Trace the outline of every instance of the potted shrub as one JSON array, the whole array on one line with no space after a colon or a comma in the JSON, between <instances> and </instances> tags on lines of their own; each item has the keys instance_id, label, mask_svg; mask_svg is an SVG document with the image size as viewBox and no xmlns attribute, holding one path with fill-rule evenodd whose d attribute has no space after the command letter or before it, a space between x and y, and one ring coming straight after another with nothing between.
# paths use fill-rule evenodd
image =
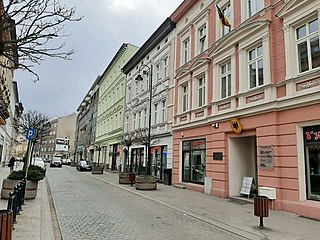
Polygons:
<instances>
[{"instance_id":1,"label":"potted shrub","mask_svg":"<svg viewBox=\"0 0 320 240\"><path fill-rule=\"evenodd\" d=\"M45 175L45 170L38 166L33 166L32 164L28 169L26 186L25 195L25 199L33 199L35 198L37 193L38 181L44 179ZM25 171L21 170L17 171L13 171L6 179L3 179L2 187L1 192L1 198L7 199L9 198L9 194L14 191L14 187L16 187L25 176Z\"/></svg>"}]
</instances>

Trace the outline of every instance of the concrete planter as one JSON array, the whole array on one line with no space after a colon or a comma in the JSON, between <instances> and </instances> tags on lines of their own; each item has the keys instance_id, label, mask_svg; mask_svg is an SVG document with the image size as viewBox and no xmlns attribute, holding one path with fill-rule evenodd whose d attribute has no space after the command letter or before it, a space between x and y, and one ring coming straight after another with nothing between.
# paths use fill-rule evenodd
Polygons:
<instances>
[{"instance_id":1,"label":"concrete planter","mask_svg":"<svg viewBox=\"0 0 320 240\"><path fill-rule=\"evenodd\" d=\"M119 175L119 184L129 184L133 183L134 185L135 181L135 173L126 172L124 173L120 172Z\"/></svg>"},{"instance_id":2,"label":"concrete planter","mask_svg":"<svg viewBox=\"0 0 320 240\"><path fill-rule=\"evenodd\" d=\"M20 182L20 180L17 180L3 179L2 187L1 192L1 198L6 199L10 198L9 197L9 194L14 191L14 187L16 187ZM25 199L33 199L36 197L37 193L38 182L37 181L33 181L27 180L26 185L25 195Z\"/></svg>"},{"instance_id":3,"label":"concrete planter","mask_svg":"<svg viewBox=\"0 0 320 240\"><path fill-rule=\"evenodd\" d=\"M155 176L151 176L138 175L135 179L135 188L138 190L156 190L157 186L157 177Z\"/></svg>"}]
</instances>

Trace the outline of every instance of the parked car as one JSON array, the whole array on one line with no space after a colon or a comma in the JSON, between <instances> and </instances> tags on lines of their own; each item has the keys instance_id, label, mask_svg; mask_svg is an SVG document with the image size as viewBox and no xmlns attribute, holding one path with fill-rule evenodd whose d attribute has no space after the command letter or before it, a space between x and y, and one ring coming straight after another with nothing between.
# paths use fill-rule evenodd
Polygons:
<instances>
[{"instance_id":1,"label":"parked car","mask_svg":"<svg viewBox=\"0 0 320 240\"><path fill-rule=\"evenodd\" d=\"M62 162L60 157L53 157L50 163L50 167L60 167L61 169L62 165Z\"/></svg>"},{"instance_id":2,"label":"parked car","mask_svg":"<svg viewBox=\"0 0 320 240\"><path fill-rule=\"evenodd\" d=\"M71 161L72 163L71 159L62 159L62 164L67 165L71 165Z\"/></svg>"},{"instance_id":3,"label":"parked car","mask_svg":"<svg viewBox=\"0 0 320 240\"><path fill-rule=\"evenodd\" d=\"M91 171L92 169L92 165L89 161L85 160L82 160L78 162L76 166L76 169L80 171Z\"/></svg>"},{"instance_id":4,"label":"parked car","mask_svg":"<svg viewBox=\"0 0 320 240\"><path fill-rule=\"evenodd\" d=\"M33 165L41 167L43 170L46 170L46 165L43 159L38 157L33 158L31 160L31 164L29 165Z\"/></svg>"}]
</instances>

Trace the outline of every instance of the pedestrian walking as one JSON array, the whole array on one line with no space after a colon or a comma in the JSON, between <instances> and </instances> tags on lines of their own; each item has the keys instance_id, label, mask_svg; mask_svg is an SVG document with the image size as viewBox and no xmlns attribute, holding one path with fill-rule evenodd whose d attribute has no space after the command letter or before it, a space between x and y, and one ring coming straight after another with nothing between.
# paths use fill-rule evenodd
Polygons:
<instances>
[{"instance_id":1,"label":"pedestrian walking","mask_svg":"<svg viewBox=\"0 0 320 240\"><path fill-rule=\"evenodd\" d=\"M12 173L14 169L15 162L15 158L12 156L9 161L8 167L9 165L10 169L10 173Z\"/></svg>"}]
</instances>

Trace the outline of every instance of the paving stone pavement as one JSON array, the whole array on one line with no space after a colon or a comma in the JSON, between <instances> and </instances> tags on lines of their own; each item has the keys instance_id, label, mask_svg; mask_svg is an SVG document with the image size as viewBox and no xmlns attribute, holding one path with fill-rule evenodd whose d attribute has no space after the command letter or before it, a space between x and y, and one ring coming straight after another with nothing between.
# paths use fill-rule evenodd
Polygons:
<instances>
[{"instance_id":1,"label":"paving stone pavement","mask_svg":"<svg viewBox=\"0 0 320 240\"><path fill-rule=\"evenodd\" d=\"M179 189L159 183L157 191L138 191L133 187L126 185L118 185L118 173L106 172L102 175L93 175L90 173L81 173L100 180L104 182L133 193L166 206L183 213L206 222L220 228L240 235L249 239L296 240L318 240L320 235L320 221L317 221L301 217L294 214L282 211L270 210L269 217L264 219L265 228L262 229L258 227L259 223L259 218L253 215L253 204L249 202L242 205L243 201L234 201L231 199L224 199L184 189Z\"/></svg>"},{"instance_id":2,"label":"paving stone pavement","mask_svg":"<svg viewBox=\"0 0 320 240\"><path fill-rule=\"evenodd\" d=\"M150 200L146 198L98 180L64 166L62 169L50 169L47 174L48 179L63 239L66 240L78 239L76 240L89 239L137 239L141 240L184 239L189 240L200 239L248 239L226 230L225 230L194 217L166 206Z\"/></svg>"}]
</instances>

